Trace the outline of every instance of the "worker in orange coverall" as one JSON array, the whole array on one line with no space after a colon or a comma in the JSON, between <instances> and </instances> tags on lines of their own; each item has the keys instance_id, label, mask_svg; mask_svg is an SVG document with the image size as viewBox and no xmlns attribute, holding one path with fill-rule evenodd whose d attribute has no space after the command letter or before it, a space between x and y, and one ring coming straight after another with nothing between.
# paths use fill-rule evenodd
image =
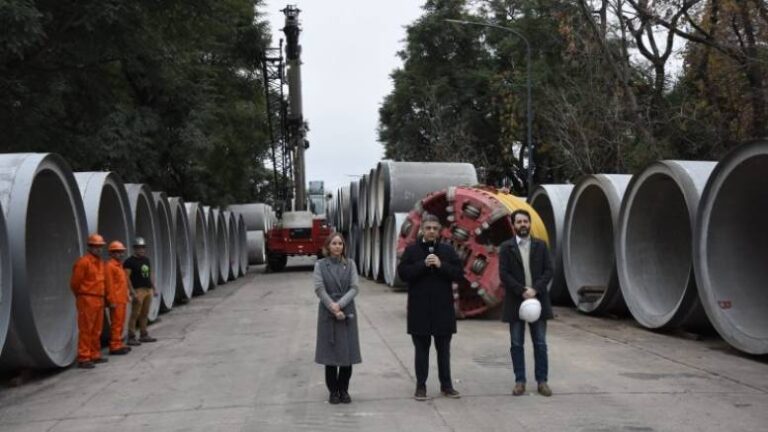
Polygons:
<instances>
[{"instance_id":1,"label":"worker in orange coverall","mask_svg":"<svg viewBox=\"0 0 768 432\"><path fill-rule=\"evenodd\" d=\"M94 368L95 364L107 362L106 358L101 358L100 339L104 316L104 298L111 280L101 256L102 249L105 244L103 237L98 234L91 234L88 238L88 252L77 260L73 268L70 286L76 297L76 304L78 315L78 325L79 333L77 363L79 368L90 369Z\"/></svg>"},{"instance_id":2,"label":"worker in orange coverall","mask_svg":"<svg viewBox=\"0 0 768 432\"><path fill-rule=\"evenodd\" d=\"M108 249L110 257L107 263L107 270L111 279L111 287L109 287L106 296L110 314L110 334L109 353L112 355L124 355L132 350L123 343L123 334L126 318L127 305L130 299L127 277L122 262L126 248L120 241L114 241L109 244Z\"/></svg>"}]
</instances>

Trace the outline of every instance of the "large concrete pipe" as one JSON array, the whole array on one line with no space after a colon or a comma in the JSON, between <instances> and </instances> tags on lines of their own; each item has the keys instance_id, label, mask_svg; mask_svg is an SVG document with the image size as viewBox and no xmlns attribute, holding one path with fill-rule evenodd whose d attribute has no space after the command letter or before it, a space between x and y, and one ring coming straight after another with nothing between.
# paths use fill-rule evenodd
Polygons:
<instances>
[{"instance_id":1,"label":"large concrete pipe","mask_svg":"<svg viewBox=\"0 0 768 432\"><path fill-rule=\"evenodd\" d=\"M574 187L568 203L563 234L563 263L566 281L572 300L579 310L586 313L607 313L618 314L625 313L626 307L619 285L614 250L614 240L617 232L618 218L621 202L631 175L596 174L583 177Z\"/></svg>"},{"instance_id":2,"label":"large concrete pipe","mask_svg":"<svg viewBox=\"0 0 768 432\"><path fill-rule=\"evenodd\" d=\"M550 250L553 259L554 273L550 288L550 299L555 304L571 305L572 301L566 285L562 260L562 242L563 228L567 203L573 188L572 184L547 184L536 186L527 200L540 216L549 234Z\"/></svg>"},{"instance_id":3,"label":"large concrete pipe","mask_svg":"<svg viewBox=\"0 0 768 432\"><path fill-rule=\"evenodd\" d=\"M408 213L399 212L387 218L384 228L384 232L382 240L382 260L384 281L389 286L395 288L399 288L404 286L397 273L397 267L399 263L399 259L397 249L401 229L407 217Z\"/></svg>"},{"instance_id":4,"label":"large concrete pipe","mask_svg":"<svg viewBox=\"0 0 768 432\"><path fill-rule=\"evenodd\" d=\"M173 231L175 239L175 246L174 257L176 265L176 298L187 300L191 298L193 293L195 276L194 261L194 245L189 225L187 210L183 199L179 197L170 197L168 200L169 204Z\"/></svg>"},{"instance_id":5,"label":"large concrete pipe","mask_svg":"<svg viewBox=\"0 0 768 432\"><path fill-rule=\"evenodd\" d=\"M155 284L161 295L161 312L165 312L172 309L176 295L177 280L176 253L176 238L172 220L171 208L165 192L153 192L153 196L157 210L158 230L160 242L160 261L165 271L161 274L157 274Z\"/></svg>"},{"instance_id":6,"label":"large concrete pipe","mask_svg":"<svg viewBox=\"0 0 768 432\"><path fill-rule=\"evenodd\" d=\"M358 273L362 274L362 254L363 256L362 247L362 229L359 224L355 224L351 230L350 235L350 247L354 252L354 259L357 265Z\"/></svg>"},{"instance_id":7,"label":"large concrete pipe","mask_svg":"<svg viewBox=\"0 0 768 432\"><path fill-rule=\"evenodd\" d=\"M218 284L220 265L218 259L218 251L217 230L215 218L213 215L213 209L209 206L203 206L203 213L206 219L207 239L208 239L207 248L208 257L210 264L210 282L209 289L214 289Z\"/></svg>"},{"instance_id":8,"label":"large concrete pipe","mask_svg":"<svg viewBox=\"0 0 768 432\"><path fill-rule=\"evenodd\" d=\"M239 272L240 276L244 276L247 272L248 268L248 252L247 235L247 231L244 219L242 215L238 213L233 213L236 215L238 235L239 251Z\"/></svg>"},{"instance_id":9,"label":"large concrete pipe","mask_svg":"<svg viewBox=\"0 0 768 432\"><path fill-rule=\"evenodd\" d=\"M133 217L124 183L117 174L109 172L79 172L74 174L83 202L89 233L100 233L108 243L116 240L122 242L127 248L126 254L130 256L132 249L133 235ZM109 257L108 250L104 247L104 259Z\"/></svg>"},{"instance_id":10,"label":"large concrete pipe","mask_svg":"<svg viewBox=\"0 0 768 432\"><path fill-rule=\"evenodd\" d=\"M371 228L371 238L372 236L371 245L371 280L377 281L383 277L382 260L382 228L375 226Z\"/></svg>"},{"instance_id":11,"label":"large concrete pipe","mask_svg":"<svg viewBox=\"0 0 768 432\"><path fill-rule=\"evenodd\" d=\"M2 204L0 204L0 353L2 353L11 319L12 291L13 287L11 262L9 245L8 240L8 233L5 221L5 214L3 211Z\"/></svg>"},{"instance_id":12,"label":"large concrete pipe","mask_svg":"<svg viewBox=\"0 0 768 432\"><path fill-rule=\"evenodd\" d=\"M351 215L350 192L350 185L346 185L339 188L339 205L340 225L341 231L347 231L351 225Z\"/></svg>"},{"instance_id":13,"label":"large concrete pipe","mask_svg":"<svg viewBox=\"0 0 768 432\"><path fill-rule=\"evenodd\" d=\"M8 247L4 247L1 256L11 250L10 263L12 270L12 295L3 287L2 311L8 307L5 299L11 299L11 319L0 362L0 369L39 368L65 367L75 360L77 345L77 332L75 301L69 286L72 265L85 251L87 224L81 196L69 165L57 154L19 154L0 154L0 206L5 213Z\"/></svg>"},{"instance_id":14,"label":"large concrete pipe","mask_svg":"<svg viewBox=\"0 0 768 432\"><path fill-rule=\"evenodd\" d=\"M214 223L216 230L216 254L218 261L218 280L219 284L223 284L228 281L230 265L229 262L229 248L228 244L229 240L224 215L219 209L212 209Z\"/></svg>"},{"instance_id":15,"label":"large concrete pipe","mask_svg":"<svg viewBox=\"0 0 768 432\"><path fill-rule=\"evenodd\" d=\"M242 214L246 224L247 231L261 230L266 232L272 227L272 211L271 207L263 203L247 203L245 204L237 204L228 206L227 209Z\"/></svg>"},{"instance_id":16,"label":"large concrete pipe","mask_svg":"<svg viewBox=\"0 0 768 432\"><path fill-rule=\"evenodd\" d=\"M207 220L204 213L203 208L198 202L190 202L185 204L189 224L191 245L193 245L194 285L193 294L200 295L205 294L208 290L210 286L211 272L211 264L209 258L208 235Z\"/></svg>"},{"instance_id":17,"label":"large concrete pipe","mask_svg":"<svg viewBox=\"0 0 768 432\"><path fill-rule=\"evenodd\" d=\"M221 212L224 219L227 236L228 240L227 244L228 248L228 258L229 270L227 279L231 281L236 279L239 275L239 264L240 254L236 219L233 213L225 210Z\"/></svg>"},{"instance_id":18,"label":"large concrete pipe","mask_svg":"<svg viewBox=\"0 0 768 432\"><path fill-rule=\"evenodd\" d=\"M74 174L83 201L89 233L100 233L108 243L116 240L121 242L127 247L126 256L131 255L133 236L133 218L124 184L117 174L108 172L80 172ZM109 344L111 321L108 304L103 312L105 316L101 339L104 345ZM124 336L127 336L128 329L127 324L130 316L131 306L130 301L127 306L124 330ZM104 247L103 256L104 260L109 259L109 252Z\"/></svg>"},{"instance_id":19,"label":"large concrete pipe","mask_svg":"<svg viewBox=\"0 0 768 432\"><path fill-rule=\"evenodd\" d=\"M359 181L351 181L350 184L350 211L349 215L350 219L350 227L351 227L359 223L358 209L359 205Z\"/></svg>"},{"instance_id":20,"label":"large concrete pipe","mask_svg":"<svg viewBox=\"0 0 768 432\"><path fill-rule=\"evenodd\" d=\"M368 216L367 207L368 209L368 185L369 181L368 174L363 174L360 179L358 185L359 190L358 193L358 223L361 228L367 228L369 223L367 222ZM361 240L363 237L361 234Z\"/></svg>"},{"instance_id":21,"label":"large concrete pipe","mask_svg":"<svg viewBox=\"0 0 768 432\"><path fill-rule=\"evenodd\" d=\"M736 349L752 354L768 354L768 295L766 291L768 276L768 230L766 224L768 209L768 141L762 140L739 147L729 153L714 169L702 194L697 216L697 224L694 230L694 267L700 296L709 319L721 336Z\"/></svg>"},{"instance_id":22,"label":"large concrete pipe","mask_svg":"<svg viewBox=\"0 0 768 432\"><path fill-rule=\"evenodd\" d=\"M160 286L161 282L167 280L166 271L163 261L164 247L162 243L162 237L156 204L151 189L145 184L129 184L125 185L134 218L134 230L135 236L144 238L146 242L146 255L149 259L152 267L152 275L155 286L158 291L154 293L149 312L149 320L153 321L157 319L161 306L161 294L164 287Z\"/></svg>"},{"instance_id":23,"label":"large concrete pipe","mask_svg":"<svg viewBox=\"0 0 768 432\"><path fill-rule=\"evenodd\" d=\"M377 201L378 197L378 189L377 185L379 176L379 172L378 165L370 170L368 179L369 181L367 187L368 191L367 210L367 222L369 227L378 226L379 218L376 212Z\"/></svg>"},{"instance_id":24,"label":"large concrete pipe","mask_svg":"<svg viewBox=\"0 0 768 432\"><path fill-rule=\"evenodd\" d=\"M477 184L477 176L474 165L467 163L429 162L398 162L385 160L378 163L378 175L376 179L376 202L373 206L377 219L383 220L397 212L408 212L412 209L416 202L431 192L437 191L452 186L472 186Z\"/></svg>"},{"instance_id":25,"label":"large concrete pipe","mask_svg":"<svg viewBox=\"0 0 768 432\"><path fill-rule=\"evenodd\" d=\"M692 236L701 193L716 163L666 160L653 163L631 179L623 200L619 216L615 246L617 270L623 297L633 317L644 327L654 329L666 327L705 327L708 322L697 292L692 261Z\"/></svg>"},{"instance_id":26,"label":"large concrete pipe","mask_svg":"<svg viewBox=\"0 0 768 432\"><path fill-rule=\"evenodd\" d=\"M252 265L260 265L264 264L266 260L265 241L264 231L259 230L247 232L247 240L248 262Z\"/></svg>"},{"instance_id":27,"label":"large concrete pipe","mask_svg":"<svg viewBox=\"0 0 768 432\"><path fill-rule=\"evenodd\" d=\"M345 237L346 245L346 254L348 259L356 262L357 254L357 250L356 245L358 233L360 232L356 229L356 225L353 224L350 228L348 232Z\"/></svg>"},{"instance_id":28,"label":"large concrete pipe","mask_svg":"<svg viewBox=\"0 0 768 432\"><path fill-rule=\"evenodd\" d=\"M361 275L369 278L371 271L371 232L369 228L362 228L361 256L362 262L360 267Z\"/></svg>"}]
</instances>

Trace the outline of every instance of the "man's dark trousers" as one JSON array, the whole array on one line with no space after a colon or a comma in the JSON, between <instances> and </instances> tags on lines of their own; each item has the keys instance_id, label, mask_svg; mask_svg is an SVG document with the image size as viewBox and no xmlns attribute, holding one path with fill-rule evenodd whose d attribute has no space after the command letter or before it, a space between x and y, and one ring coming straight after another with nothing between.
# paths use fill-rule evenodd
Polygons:
<instances>
[{"instance_id":1,"label":"man's dark trousers","mask_svg":"<svg viewBox=\"0 0 768 432\"><path fill-rule=\"evenodd\" d=\"M538 383L545 383L548 379L548 363L546 337L546 321L541 319L529 324L529 330L533 344L535 365L535 378ZM525 383L526 379L525 358L523 345L524 343L524 334L526 322L518 319L510 321L511 348L510 349L515 377L516 383Z\"/></svg>"},{"instance_id":2,"label":"man's dark trousers","mask_svg":"<svg viewBox=\"0 0 768 432\"><path fill-rule=\"evenodd\" d=\"M441 389L448 389L452 388L452 384L450 368L450 343L453 335L450 334L446 335L411 335L415 349L415 367L417 383L418 387L424 387L428 378L429 362L429 355L432 337L434 337L437 354L439 380L441 384Z\"/></svg>"}]
</instances>

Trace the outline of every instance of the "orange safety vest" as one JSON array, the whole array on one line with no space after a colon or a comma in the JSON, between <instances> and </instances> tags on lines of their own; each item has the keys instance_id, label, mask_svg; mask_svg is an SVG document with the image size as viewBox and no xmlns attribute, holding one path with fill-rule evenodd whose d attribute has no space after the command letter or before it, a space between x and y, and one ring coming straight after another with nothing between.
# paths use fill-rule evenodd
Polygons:
<instances>
[{"instance_id":1,"label":"orange safety vest","mask_svg":"<svg viewBox=\"0 0 768 432\"><path fill-rule=\"evenodd\" d=\"M86 295L103 297L107 291L107 287L111 284L111 279L102 260L89 252L84 256L79 258L74 265L72 275L70 282L70 287L75 295Z\"/></svg>"}]
</instances>

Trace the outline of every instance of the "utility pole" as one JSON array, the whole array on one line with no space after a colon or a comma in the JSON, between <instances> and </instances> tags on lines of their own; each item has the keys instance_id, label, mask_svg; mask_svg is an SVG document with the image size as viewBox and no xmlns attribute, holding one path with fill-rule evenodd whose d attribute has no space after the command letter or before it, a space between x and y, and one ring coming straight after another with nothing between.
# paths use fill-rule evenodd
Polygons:
<instances>
[{"instance_id":1,"label":"utility pole","mask_svg":"<svg viewBox=\"0 0 768 432\"><path fill-rule=\"evenodd\" d=\"M303 115L301 84L301 46L299 42L299 35L301 30L299 26L299 16L300 10L295 6L290 5L281 11L285 14L285 26L283 30L286 36L286 63L288 68L287 75L289 98L287 121L288 142L294 156L293 161L294 184L295 194L294 211L303 211L307 209L305 158L304 153L309 144L306 138L306 130Z\"/></svg>"}]
</instances>

